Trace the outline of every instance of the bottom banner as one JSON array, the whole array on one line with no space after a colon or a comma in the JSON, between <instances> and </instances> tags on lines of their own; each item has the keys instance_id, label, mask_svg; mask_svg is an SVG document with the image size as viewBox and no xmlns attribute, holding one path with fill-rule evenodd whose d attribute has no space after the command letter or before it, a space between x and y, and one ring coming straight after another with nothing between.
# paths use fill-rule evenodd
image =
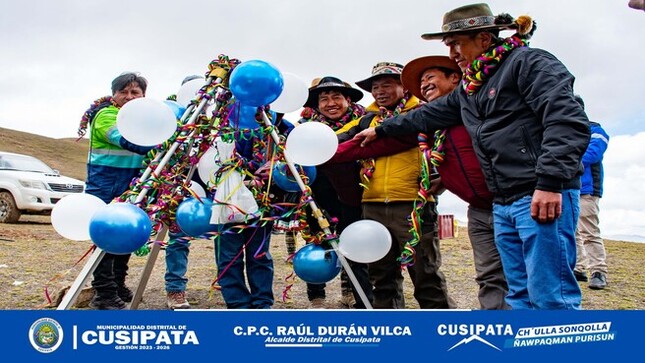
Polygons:
<instances>
[{"instance_id":1,"label":"bottom banner","mask_svg":"<svg viewBox=\"0 0 645 363\"><path fill-rule=\"evenodd\" d=\"M207 310L159 311L0 311L5 327L0 334L0 345L27 362L67 361L128 362L144 359L186 360L199 358L248 362L304 358L309 362L344 362L353 359L374 359L380 361L387 357L399 359L449 359L457 362L473 359L486 361L494 359L521 359L525 362L554 358L558 361L611 358L641 354L642 334L641 329L645 320L645 313L641 311L436 311L419 310L381 311Z\"/></svg>"}]
</instances>

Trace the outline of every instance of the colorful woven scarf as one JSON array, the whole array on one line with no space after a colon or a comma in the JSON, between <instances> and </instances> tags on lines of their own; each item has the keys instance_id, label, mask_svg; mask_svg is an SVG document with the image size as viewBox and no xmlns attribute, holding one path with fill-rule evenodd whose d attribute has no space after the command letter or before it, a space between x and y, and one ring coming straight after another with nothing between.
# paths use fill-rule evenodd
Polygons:
<instances>
[{"instance_id":1,"label":"colorful woven scarf","mask_svg":"<svg viewBox=\"0 0 645 363\"><path fill-rule=\"evenodd\" d=\"M329 119L317 110L313 108L305 107L301 113L301 117L308 122L309 121L317 121L322 123L332 128L332 130L336 131L341 128L346 124L351 121L357 119L361 117L365 114L365 108L361 105L354 103L350 103L349 107L345 114L338 120L334 121Z\"/></svg>"},{"instance_id":2,"label":"colorful woven scarf","mask_svg":"<svg viewBox=\"0 0 645 363\"><path fill-rule=\"evenodd\" d=\"M466 70L462 82L462 86L469 96L474 95L481 87L484 82L496 72L497 68L503 61L514 49L528 45L528 39L515 35L505 39L502 43L491 48L472 62Z\"/></svg>"},{"instance_id":3,"label":"colorful woven scarf","mask_svg":"<svg viewBox=\"0 0 645 363\"><path fill-rule=\"evenodd\" d=\"M430 154L430 161L436 168L443 162L445 154L444 142L445 142L447 131L447 129L444 129L435 131L434 136L434 140L433 147Z\"/></svg>"},{"instance_id":4,"label":"colorful woven scarf","mask_svg":"<svg viewBox=\"0 0 645 363\"><path fill-rule=\"evenodd\" d=\"M114 102L111 96L104 96L94 101L90 106L84 113L80 121L79 127L77 132L78 136L79 141L86 133L87 128L98 111L103 108L112 105L118 107Z\"/></svg>"},{"instance_id":5,"label":"colorful woven scarf","mask_svg":"<svg viewBox=\"0 0 645 363\"><path fill-rule=\"evenodd\" d=\"M379 109L379 113L381 117L380 121L378 122L380 123L384 120L398 115L404 110L405 106L409 100L410 99L410 95L407 91L404 96L393 110L390 110L384 107L380 106Z\"/></svg>"},{"instance_id":6,"label":"colorful woven scarf","mask_svg":"<svg viewBox=\"0 0 645 363\"><path fill-rule=\"evenodd\" d=\"M378 124L382 123L385 119L393 117L398 115L404 110L405 106L409 100L410 95L407 91L404 96L393 110L390 110L384 107L379 107L379 113L374 119ZM361 175L362 183L360 184L363 188L368 189L369 181L373 175L375 168L375 158L370 158L363 160L362 165Z\"/></svg>"},{"instance_id":7,"label":"colorful woven scarf","mask_svg":"<svg viewBox=\"0 0 645 363\"><path fill-rule=\"evenodd\" d=\"M399 259L402 268L406 268L414 265L416 258L416 246L420 241L423 234L422 230L424 210L428 202L435 202L434 196L430 192L432 186L431 179L433 168L430 164L434 164L433 150L428 146L429 141L427 135L419 132L418 137L419 149L421 153L420 177L419 190L415 199L413 209L407 219L411 226L409 230L412 236L411 240L406 241L402 249Z\"/></svg>"}]
</instances>

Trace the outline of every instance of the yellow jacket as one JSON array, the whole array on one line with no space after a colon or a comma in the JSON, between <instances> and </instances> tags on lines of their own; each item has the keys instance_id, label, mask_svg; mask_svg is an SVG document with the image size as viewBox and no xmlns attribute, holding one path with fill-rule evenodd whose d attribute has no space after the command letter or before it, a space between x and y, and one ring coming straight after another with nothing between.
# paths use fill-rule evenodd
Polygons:
<instances>
[{"instance_id":1,"label":"yellow jacket","mask_svg":"<svg viewBox=\"0 0 645 363\"><path fill-rule=\"evenodd\" d=\"M372 176L367 184L368 188L364 190L362 200L364 202L379 202L383 203L403 201L414 201L417 195L419 188L420 174L421 166L420 161L421 155L418 148L412 148L412 149L393 155L375 158L375 167ZM376 113L370 124L370 128L378 125L382 120L377 104L373 103L365 109L367 113ZM412 96L405 105L402 113L409 111L419 105L419 99ZM360 118L347 124L336 132L338 134L344 133L355 127L359 127ZM365 178L361 178L364 183ZM365 172L364 168L361 173Z\"/></svg>"}]
</instances>

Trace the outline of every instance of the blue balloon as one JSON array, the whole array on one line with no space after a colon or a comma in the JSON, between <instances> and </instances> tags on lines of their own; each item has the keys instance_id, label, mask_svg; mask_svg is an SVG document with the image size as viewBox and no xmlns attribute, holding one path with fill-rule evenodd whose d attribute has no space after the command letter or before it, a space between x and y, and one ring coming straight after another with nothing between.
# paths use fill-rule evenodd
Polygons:
<instances>
[{"instance_id":1,"label":"blue balloon","mask_svg":"<svg viewBox=\"0 0 645 363\"><path fill-rule=\"evenodd\" d=\"M213 202L207 198L202 198L201 201L196 198L186 198L178 207L176 213L176 222L183 232L188 235L194 237L198 237L212 230L213 225L210 224Z\"/></svg>"},{"instance_id":2,"label":"blue balloon","mask_svg":"<svg viewBox=\"0 0 645 363\"><path fill-rule=\"evenodd\" d=\"M281 189L288 192L297 192L301 190L297 183L295 178L285 162L278 162L274 165L273 174L273 179L275 184ZM317 174L317 170L315 166L302 166L295 164L296 169L302 174L303 172L308 178L308 182L304 183L307 185L311 185L315 181Z\"/></svg>"},{"instance_id":3,"label":"blue balloon","mask_svg":"<svg viewBox=\"0 0 645 363\"><path fill-rule=\"evenodd\" d=\"M337 276L341 270L341 266L334 250L327 250L319 245L313 244L308 244L297 251L293 259L293 265L294 271L299 278L306 282L318 284L328 282Z\"/></svg>"},{"instance_id":4,"label":"blue balloon","mask_svg":"<svg viewBox=\"0 0 645 363\"><path fill-rule=\"evenodd\" d=\"M255 129L261 126L256 120L255 115L256 117L257 107L241 104L238 100L231 105L229 107L229 125L236 129Z\"/></svg>"},{"instance_id":5,"label":"blue balloon","mask_svg":"<svg viewBox=\"0 0 645 363\"><path fill-rule=\"evenodd\" d=\"M264 61L258 60L250 60L237 65L231 73L229 81L230 90L236 98L242 103L246 105L257 107L269 104L276 100L280 95L284 86L284 81L281 73L276 67Z\"/></svg>"},{"instance_id":6,"label":"blue balloon","mask_svg":"<svg viewBox=\"0 0 645 363\"><path fill-rule=\"evenodd\" d=\"M177 119L181 119L181 118L186 110L186 108L177 102L176 101L168 100L166 100L162 101L169 107L170 107L174 114Z\"/></svg>"},{"instance_id":7,"label":"blue balloon","mask_svg":"<svg viewBox=\"0 0 645 363\"><path fill-rule=\"evenodd\" d=\"M141 208L129 203L113 203L97 211L91 218L89 229L91 239L98 248L110 253L120 255L130 254L145 245L149 239L152 231L152 224L147 214Z\"/></svg>"}]
</instances>

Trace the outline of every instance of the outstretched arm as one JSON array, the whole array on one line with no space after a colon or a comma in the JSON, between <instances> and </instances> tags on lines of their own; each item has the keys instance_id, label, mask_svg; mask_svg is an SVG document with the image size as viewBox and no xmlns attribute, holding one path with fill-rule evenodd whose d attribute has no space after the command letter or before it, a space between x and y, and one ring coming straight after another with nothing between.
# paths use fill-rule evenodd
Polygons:
<instances>
[{"instance_id":1,"label":"outstretched arm","mask_svg":"<svg viewBox=\"0 0 645 363\"><path fill-rule=\"evenodd\" d=\"M423 133L430 135L434 130L446 128L461 123L459 92L462 90L458 87L454 91L447 95L425 104L416 109L385 120L379 125L373 128L365 129L354 137L362 140L361 145L365 146L377 138L387 136L396 136Z\"/></svg>"},{"instance_id":2,"label":"outstretched arm","mask_svg":"<svg viewBox=\"0 0 645 363\"><path fill-rule=\"evenodd\" d=\"M378 139L374 142L364 146L361 139L355 138L339 144L336 154L327 163L338 163L363 159L373 158L383 156L393 155L410 149L418 146L417 136L413 134L400 137L387 137Z\"/></svg>"}]
</instances>

